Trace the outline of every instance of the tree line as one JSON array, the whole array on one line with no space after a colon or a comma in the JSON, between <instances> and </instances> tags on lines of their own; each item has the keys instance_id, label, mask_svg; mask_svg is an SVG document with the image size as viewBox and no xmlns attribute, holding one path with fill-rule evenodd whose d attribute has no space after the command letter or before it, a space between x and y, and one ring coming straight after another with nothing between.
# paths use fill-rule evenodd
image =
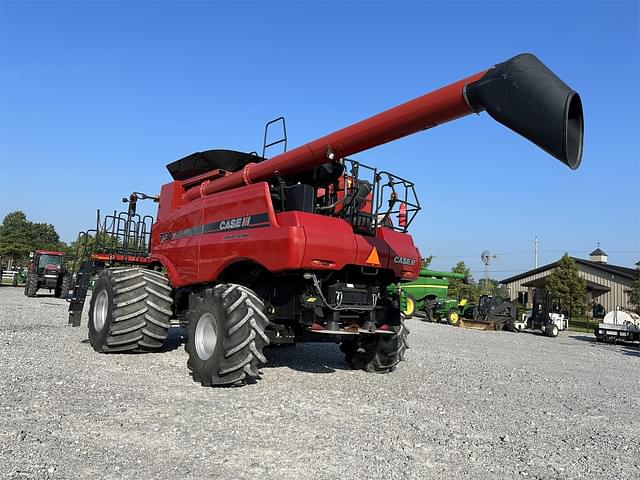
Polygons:
<instances>
[{"instance_id":1,"label":"tree line","mask_svg":"<svg viewBox=\"0 0 640 480\"><path fill-rule=\"evenodd\" d=\"M16 211L6 215L0 227L0 267L6 269L26 267L29 260L29 253L36 250L45 250L60 251L64 253L67 266L70 267L74 260L78 250L77 240L68 244L61 240L53 224L32 222L28 220L24 212ZM88 244L89 250L95 243L95 237L88 237Z\"/></svg>"}]
</instances>

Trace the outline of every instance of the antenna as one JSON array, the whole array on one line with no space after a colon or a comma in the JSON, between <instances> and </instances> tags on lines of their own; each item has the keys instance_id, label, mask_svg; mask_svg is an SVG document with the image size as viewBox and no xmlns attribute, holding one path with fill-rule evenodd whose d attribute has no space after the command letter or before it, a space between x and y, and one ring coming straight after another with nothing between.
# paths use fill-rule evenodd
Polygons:
<instances>
[{"instance_id":1,"label":"antenna","mask_svg":"<svg viewBox=\"0 0 640 480\"><path fill-rule=\"evenodd\" d=\"M498 254L491 254L489 250L485 250L481 253L480 258L484 265L484 281L485 291L489 291L488 287L489 281L489 265L492 260L498 258Z\"/></svg>"}]
</instances>

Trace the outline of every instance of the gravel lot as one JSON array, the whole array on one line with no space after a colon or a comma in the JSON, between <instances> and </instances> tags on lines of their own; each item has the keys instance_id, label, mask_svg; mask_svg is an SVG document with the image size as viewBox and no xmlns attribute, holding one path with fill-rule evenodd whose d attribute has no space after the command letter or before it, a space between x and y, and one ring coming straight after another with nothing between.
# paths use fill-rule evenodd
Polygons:
<instances>
[{"instance_id":1,"label":"gravel lot","mask_svg":"<svg viewBox=\"0 0 640 480\"><path fill-rule=\"evenodd\" d=\"M187 372L185 351L182 346L158 355L99 355L87 343L86 323L75 329L67 326L67 302L47 296L27 299L20 288L2 287L0 299L0 476L8 478L75 478L358 479L485 478L591 478L631 479L640 477L640 351L638 347L595 344L591 335L562 333L557 339L501 332L479 332L409 320L411 350L394 374L378 375L348 370L336 345L309 344L266 350L270 362L262 368L263 379L243 388L207 389L194 384Z\"/></svg>"}]
</instances>

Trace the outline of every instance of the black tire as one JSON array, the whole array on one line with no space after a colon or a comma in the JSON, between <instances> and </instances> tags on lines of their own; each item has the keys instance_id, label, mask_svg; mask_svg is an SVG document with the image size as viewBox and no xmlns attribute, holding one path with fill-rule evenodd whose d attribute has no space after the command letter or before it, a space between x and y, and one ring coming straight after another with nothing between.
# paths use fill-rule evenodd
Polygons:
<instances>
[{"instance_id":1,"label":"black tire","mask_svg":"<svg viewBox=\"0 0 640 480\"><path fill-rule=\"evenodd\" d=\"M393 372L400 361L404 360L405 352L408 347L407 338L409 331L402 320L400 325L391 327L394 331L393 335L385 334L363 334L354 339L349 339L342 342L340 348L344 354L347 361L353 369L361 369L373 373L388 373Z\"/></svg>"},{"instance_id":2,"label":"black tire","mask_svg":"<svg viewBox=\"0 0 640 480\"><path fill-rule=\"evenodd\" d=\"M142 268L126 267L105 270L100 274L93 291L89 313L89 340L95 351L103 353L132 352L152 352L160 350L167 336L172 314L172 289L166 276L162 273Z\"/></svg>"},{"instance_id":3,"label":"black tire","mask_svg":"<svg viewBox=\"0 0 640 480\"><path fill-rule=\"evenodd\" d=\"M246 287L234 284L221 284L197 293L192 293L190 300L190 316L186 349L189 356L188 366L192 373L194 381L200 382L204 386L219 386L240 385L248 383L259 377L258 365L266 361L262 349L270 343L265 331L271 323L266 316L264 303L253 291Z\"/></svg>"},{"instance_id":4,"label":"black tire","mask_svg":"<svg viewBox=\"0 0 640 480\"><path fill-rule=\"evenodd\" d=\"M38 280L37 275L28 272L25 284L25 295L29 297L35 297L38 289Z\"/></svg>"},{"instance_id":5,"label":"black tire","mask_svg":"<svg viewBox=\"0 0 640 480\"><path fill-rule=\"evenodd\" d=\"M69 293L71 289L71 284L72 278L71 274L67 273L63 277L59 291L57 296L63 299L67 299L69 295Z\"/></svg>"},{"instance_id":6,"label":"black tire","mask_svg":"<svg viewBox=\"0 0 640 480\"><path fill-rule=\"evenodd\" d=\"M557 325L553 324L546 326L545 333L548 336L554 338L558 336L559 332Z\"/></svg>"},{"instance_id":7,"label":"black tire","mask_svg":"<svg viewBox=\"0 0 640 480\"><path fill-rule=\"evenodd\" d=\"M424 320L428 322L435 322L436 320L434 312L434 304L432 301L428 301L424 303L424 313L425 315Z\"/></svg>"}]
</instances>

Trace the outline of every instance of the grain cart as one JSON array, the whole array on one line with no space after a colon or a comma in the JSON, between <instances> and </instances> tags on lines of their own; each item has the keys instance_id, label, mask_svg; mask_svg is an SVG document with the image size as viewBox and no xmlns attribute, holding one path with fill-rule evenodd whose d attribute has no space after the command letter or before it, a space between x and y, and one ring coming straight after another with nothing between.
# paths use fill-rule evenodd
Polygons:
<instances>
[{"instance_id":1,"label":"grain cart","mask_svg":"<svg viewBox=\"0 0 640 480\"><path fill-rule=\"evenodd\" d=\"M421 257L407 230L419 208L413 183L388 172L365 166L348 156L485 109L495 119L534 142L574 170L581 161L583 122L580 97L533 56L527 53L289 151L283 118L281 139L267 144L266 133L261 155L225 150L211 150L193 154L167 165L173 180L161 187L157 216L150 233L148 254L137 249L144 245L142 221L131 215L110 215L117 224L110 252L87 254L77 275L77 291L70 305L70 324L79 326L87 278L101 269L89 307L89 340L96 352L159 352L172 323L187 327L188 366L195 380L205 386L241 384L258 377L258 365L266 361L263 350L266 345L308 341L338 341L351 366L373 372L392 372L404 356L407 333L400 314L398 290L387 292L388 285L417 278ZM274 144L284 145L284 152L266 160L265 150Z\"/></svg>"},{"instance_id":2,"label":"grain cart","mask_svg":"<svg viewBox=\"0 0 640 480\"><path fill-rule=\"evenodd\" d=\"M37 250L29 254L30 259L29 263L27 276L25 282L24 294L29 297L35 297L38 290L44 288L54 292L55 297L62 298L67 298L71 284L71 274L66 270L64 253L59 251Z\"/></svg>"}]
</instances>

